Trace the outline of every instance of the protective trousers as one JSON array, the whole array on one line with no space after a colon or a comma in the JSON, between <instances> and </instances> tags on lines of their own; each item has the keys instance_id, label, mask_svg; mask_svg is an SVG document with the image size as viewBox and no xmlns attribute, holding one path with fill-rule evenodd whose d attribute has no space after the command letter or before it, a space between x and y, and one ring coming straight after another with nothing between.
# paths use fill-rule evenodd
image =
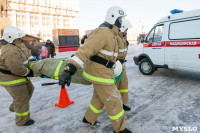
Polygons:
<instances>
[{"instance_id":1,"label":"protective trousers","mask_svg":"<svg viewBox=\"0 0 200 133\"><path fill-rule=\"evenodd\" d=\"M16 118L15 120L16 124L16 125L21 126L25 124L30 118L29 103L29 101L33 93L34 89L34 87L30 81L28 83L16 86L7 86L5 87L6 89L12 97L13 98L13 102L10 106L9 108L10 110L15 112Z\"/></svg>"},{"instance_id":2,"label":"protective trousers","mask_svg":"<svg viewBox=\"0 0 200 133\"><path fill-rule=\"evenodd\" d=\"M120 93L122 98L123 104L127 104L128 102L128 81L126 73L126 70L123 68L122 70L123 74L121 79L119 83L116 83L118 89Z\"/></svg>"},{"instance_id":3,"label":"protective trousers","mask_svg":"<svg viewBox=\"0 0 200 133\"><path fill-rule=\"evenodd\" d=\"M113 127L114 131L117 132L121 131L125 129L125 125L124 120L125 122L124 114L125 116L124 111L122 105L121 97L120 94L115 85L107 85L93 84L94 89L93 96L91 100L90 104L85 114L85 116L86 120L92 124L94 124L97 119L98 116L102 110L105 104L105 109L109 117Z\"/></svg>"}]
</instances>

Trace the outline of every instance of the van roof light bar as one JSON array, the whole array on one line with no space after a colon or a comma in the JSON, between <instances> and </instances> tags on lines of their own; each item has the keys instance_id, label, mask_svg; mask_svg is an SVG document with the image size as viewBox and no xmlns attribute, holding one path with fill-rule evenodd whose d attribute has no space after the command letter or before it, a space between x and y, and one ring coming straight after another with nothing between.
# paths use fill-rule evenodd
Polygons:
<instances>
[{"instance_id":1,"label":"van roof light bar","mask_svg":"<svg viewBox=\"0 0 200 133\"><path fill-rule=\"evenodd\" d=\"M179 9L178 9L174 9L170 11L171 14L182 13L184 11Z\"/></svg>"}]
</instances>

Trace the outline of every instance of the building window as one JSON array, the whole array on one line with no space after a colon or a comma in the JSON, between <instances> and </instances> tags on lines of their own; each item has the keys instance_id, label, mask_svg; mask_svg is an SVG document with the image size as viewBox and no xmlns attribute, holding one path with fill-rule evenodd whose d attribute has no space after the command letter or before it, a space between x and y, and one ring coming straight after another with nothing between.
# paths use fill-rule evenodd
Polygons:
<instances>
[{"instance_id":1,"label":"building window","mask_svg":"<svg viewBox=\"0 0 200 133\"><path fill-rule=\"evenodd\" d=\"M57 16L53 16L53 23L55 29L57 26Z\"/></svg>"},{"instance_id":2,"label":"building window","mask_svg":"<svg viewBox=\"0 0 200 133\"><path fill-rule=\"evenodd\" d=\"M60 23L60 16L57 16L57 25L58 27L61 26Z\"/></svg>"},{"instance_id":3,"label":"building window","mask_svg":"<svg viewBox=\"0 0 200 133\"><path fill-rule=\"evenodd\" d=\"M46 26L46 15L42 15L42 25L45 26Z\"/></svg>"},{"instance_id":4,"label":"building window","mask_svg":"<svg viewBox=\"0 0 200 133\"><path fill-rule=\"evenodd\" d=\"M17 22L17 27L22 27L22 13L20 12L15 13L17 14L17 18L16 16Z\"/></svg>"}]
</instances>

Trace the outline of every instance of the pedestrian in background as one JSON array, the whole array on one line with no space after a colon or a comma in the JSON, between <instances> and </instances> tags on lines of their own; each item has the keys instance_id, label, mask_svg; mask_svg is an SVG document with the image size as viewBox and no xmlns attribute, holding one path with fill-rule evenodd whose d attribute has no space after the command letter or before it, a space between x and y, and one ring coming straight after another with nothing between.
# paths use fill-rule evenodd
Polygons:
<instances>
[{"instance_id":1,"label":"pedestrian in background","mask_svg":"<svg viewBox=\"0 0 200 133\"><path fill-rule=\"evenodd\" d=\"M48 51L48 55L47 58L50 58L51 55L51 58L54 58L55 54L55 48L54 44L49 40L51 39L48 39L45 45L46 46Z\"/></svg>"},{"instance_id":2,"label":"pedestrian in background","mask_svg":"<svg viewBox=\"0 0 200 133\"><path fill-rule=\"evenodd\" d=\"M48 55L48 51L46 46L44 45L46 44L42 44L41 53L41 57L42 59L46 59Z\"/></svg>"},{"instance_id":3,"label":"pedestrian in background","mask_svg":"<svg viewBox=\"0 0 200 133\"><path fill-rule=\"evenodd\" d=\"M37 60L41 60L41 55L40 57L41 51L41 44L37 43L36 40L33 40L31 44L32 48L31 49L31 55Z\"/></svg>"}]
</instances>

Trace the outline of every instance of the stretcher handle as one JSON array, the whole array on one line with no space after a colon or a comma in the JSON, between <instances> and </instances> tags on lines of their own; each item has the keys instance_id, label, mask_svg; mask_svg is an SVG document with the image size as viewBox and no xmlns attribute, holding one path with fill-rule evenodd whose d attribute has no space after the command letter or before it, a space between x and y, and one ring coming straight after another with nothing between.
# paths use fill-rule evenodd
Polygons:
<instances>
[{"instance_id":1,"label":"stretcher handle","mask_svg":"<svg viewBox=\"0 0 200 133\"><path fill-rule=\"evenodd\" d=\"M43 83L42 86L46 86L50 85L59 84L59 82L51 82L49 83Z\"/></svg>"}]
</instances>

